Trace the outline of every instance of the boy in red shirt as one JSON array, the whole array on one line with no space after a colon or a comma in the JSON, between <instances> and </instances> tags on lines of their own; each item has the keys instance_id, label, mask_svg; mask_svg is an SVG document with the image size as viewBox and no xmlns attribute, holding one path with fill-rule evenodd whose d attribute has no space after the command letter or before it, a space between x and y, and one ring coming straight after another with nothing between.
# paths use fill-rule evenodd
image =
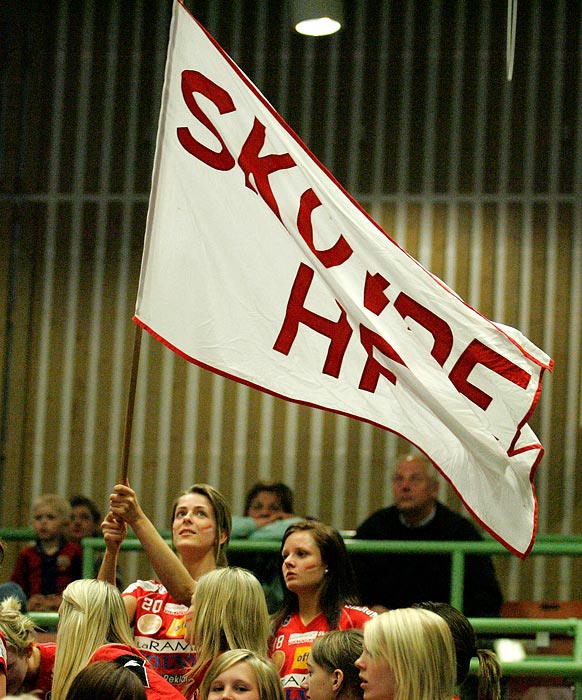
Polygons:
<instances>
[{"instance_id":1,"label":"boy in red shirt","mask_svg":"<svg viewBox=\"0 0 582 700\"><path fill-rule=\"evenodd\" d=\"M60 594L71 581L82 577L82 551L79 545L66 540L67 527L71 517L71 506L67 500L55 494L45 494L36 499L32 508L32 524L37 536L35 544L23 550L19 556L10 580L21 586L27 597L27 610L32 611L58 610L61 600Z\"/></svg>"}]
</instances>

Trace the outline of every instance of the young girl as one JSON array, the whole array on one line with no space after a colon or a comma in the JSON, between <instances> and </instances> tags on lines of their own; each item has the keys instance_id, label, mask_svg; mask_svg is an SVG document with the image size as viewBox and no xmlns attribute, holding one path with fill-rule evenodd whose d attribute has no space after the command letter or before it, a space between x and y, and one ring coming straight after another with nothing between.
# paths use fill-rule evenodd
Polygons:
<instances>
[{"instance_id":1,"label":"young girl","mask_svg":"<svg viewBox=\"0 0 582 700\"><path fill-rule=\"evenodd\" d=\"M5 638L7 653L7 693L14 695L25 693L33 693L43 700L48 700L50 696L52 683L52 675L55 657L56 646L53 642L36 643L36 627L33 621L26 615L22 613L20 603L16 598L8 597L0 603L0 634Z\"/></svg>"},{"instance_id":2,"label":"young girl","mask_svg":"<svg viewBox=\"0 0 582 700\"><path fill-rule=\"evenodd\" d=\"M317 637L333 629L360 628L376 614L368 609L358 606L354 576L343 539L335 528L316 521L305 521L290 526L284 536L281 549L282 563L282 575L285 586L283 607L273 617L273 629L272 658L279 670L288 700L302 700L306 697L302 684L307 676L307 658L311 645Z\"/></svg>"},{"instance_id":3,"label":"young girl","mask_svg":"<svg viewBox=\"0 0 582 700\"><path fill-rule=\"evenodd\" d=\"M120 592L116 587L106 582L93 579L83 579L72 582L63 593L60 609L51 700L64 700L75 677L86 665L99 661L115 661L136 670L140 675L149 700L183 700L183 696L152 669L150 665L134 646L125 608Z\"/></svg>"},{"instance_id":4,"label":"young girl","mask_svg":"<svg viewBox=\"0 0 582 700\"><path fill-rule=\"evenodd\" d=\"M465 615L448 603L440 602L421 602L412 607L428 610L437 614L447 623L452 634L456 653L456 685L459 686L464 683L468 676L471 658L477 656L479 664L477 692L477 700L500 700L501 694L501 667L496 655L493 651L482 648L477 648L477 641L474 629L469 620Z\"/></svg>"},{"instance_id":5,"label":"young girl","mask_svg":"<svg viewBox=\"0 0 582 700\"><path fill-rule=\"evenodd\" d=\"M275 668L270 661L246 649L236 649L224 653L213 662L204 678L201 689L201 700L283 700L284 696L280 681Z\"/></svg>"},{"instance_id":6,"label":"young girl","mask_svg":"<svg viewBox=\"0 0 582 700\"><path fill-rule=\"evenodd\" d=\"M147 700L147 694L138 674L131 670L132 667L114 662L103 661L92 664L80 671L73 681L66 696L66 700L85 700L89 697L93 700Z\"/></svg>"},{"instance_id":7,"label":"young girl","mask_svg":"<svg viewBox=\"0 0 582 700\"><path fill-rule=\"evenodd\" d=\"M191 617L188 624L187 639L193 643L197 653L197 661L192 671L193 689L198 689L206 671L214 659L228 650L245 648L267 659L268 653L268 642L270 631L270 621L264 594L260 583L252 573L242 568L232 567L213 570L201 577L192 598Z\"/></svg>"},{"instance_id":8,"label":"young girl","mask_svg":"<svg viewBox=\"0 0 582 700\"><path fill-rule=\"evenodd\" d=\"M135 492L127 485L117 485L110 499L110 511L102 526L107 546L99 578L113 584L119 548L126 533L126 523L131 524L160 580L138 581L126 588L123 595L129 623L134 626L134 643L163 677L183 693L190 684L187 674L196 661L195 648L185 642L185 619L198 578L219 566L226 565L225 547L228 543L231 527L230 509L224 497L210 485L196 484L178 498L174 504L172 515L172 538L177 555L167 545L140 507Z\"/></svg>"},{"instance_id":9,"label":"young girl","mask_svg":"<svg viewBox=\"0 0 582 700\"><path fill-rule=\"evenodd\" d=\"M316 639L312 646L307 664L308 676L304 682L303 687L306 692L308 700L362 700L363 695L361 690L358 670L355 666L355 661L361 656L363 649L363 635L361 630L357 629L331 631Z\"/></svg>"},{"instance_id":10,"label":"young girl","mask_svg":"<svg viewBox=\"0 0 582 700\"><path fill-rule=\"evenodd\" d=\"M364 700L440 700L453 697L456 677L455 650L451 633L445 621L433 612L414 608L402 608L383 613L364 625L364 646L362 654L355 663L359 671Z\"/></svg>"}]
</instances>

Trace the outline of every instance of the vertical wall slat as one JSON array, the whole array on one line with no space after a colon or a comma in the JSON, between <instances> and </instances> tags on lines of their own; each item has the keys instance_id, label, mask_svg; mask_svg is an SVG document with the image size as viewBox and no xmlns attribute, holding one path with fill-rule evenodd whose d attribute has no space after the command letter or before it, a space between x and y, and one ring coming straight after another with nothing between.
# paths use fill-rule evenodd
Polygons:
<instances>
[{"instance_id":1,"label":"vertical wall slat","mask_svg":"<svg viewBox=\"0 0 582 700\"><path fill-rule=\"evenodd\" d=\"M560 125L563 88L563 50L565 11L565 0L557 0L556 23L553 28L554 44L552 79L553 92L551 97L550 126L551 138L548 163L549 167L548 180L550 194L556 194L558 190L559 164L561 133ZM550 356L554 353L555 321L555 311L558 270L557 206L555 202L549 201L547 213L547 230L545 264L545 295L546 303L543 327L543 342L545 350ZM546 383L544 400L541 404L541 428L539 438L546 447L546 465L552 461L551 443L552 435L552 409L553 383ZM536 558L534 594L535 599L544 599L546 578L545 573L545 558ZM538 473L536 480L536 490L541 503L547 504L549 496L549 471L546 467ZM540 509L539 527L546 532L548 524L549 510L546 506Z\"/></svg>"},{"instance_id":2,"label":"vertical wall slat","mask_svg":"<svg viewBox=\"0 0 582 700\"><path fill-rule=\"evenodd\" d=\"M412 92L412 85L414 73L414 3L405 3L403 52L402 59L402 86L400 94L399 127L397 148L398 198L396 208L396 216L394 230L395 239L401 247L405 247L406 238L407 214L406 196L409 184L409 155L411 140Z\"/></svg>"},{"instance_id":3,"label":"vertical wall slat","mask_svg":"<svg viewBox=\"0 0 582 700\"><path fill-rule=\"evenodd\" d=\"M45 446L45 438L48 407L48 378L50 354L51 326L53 315L53 288L55 276L56 238L58 209L57 199L60 176L61 153L63 138L63 128L68 16L68 8L66 0L61 0L58 7L57 33L57 49L55 55L55 86L53 92L47 191L48 195L44 251L42 294L40 321L35 409L35 419L33 431L32 478L31 498L38 496L43 489L43 469L46 465Z\"/></svg>"},{"instance_id":4,"label":"vertical wall slat","mask_svg":"<svg viewBox=\"0 0 582 700\"><path fill-rule=\"evenodd\" d=\"M63 362L60 409L61 410L57 456L57 492L66 495L71 455L71 442L73 438L72 423L72 414L74 398L78 323L80 279L81 275L81 247L83 236L83 193L87 160L87 151L89 134L90 92L93 58L94 2L89 1L86 5L82 22L77 91L77 117L75 131L73 177L73 195L69 249L68 274L66 293L66 302Z\"/></svg>"},{"instance_id":5,"label":"vertical wall slat","mask_svg":"<svg viewBox=\"0 0 582 700\"><path fill-rule=\"evenodd\" d=\"M103 296L105 284L106 232L109 208L109 204L106 196L111 176L113 149L113 132L115 124L115 81L118 62L120 11L120 3L111 3L108 25L105 74L104 78L103 123L100 154L99 193L94 249L95 253L94 276L90 316L91 320L87 364L87 412L85 424L81 492L90 496L94 496L93 477L93 469L96 447L100 442L100 438L97 434L97 421L101 381L101 375L99 369L103 332Z\"/></svg>"},{"instance_id":6,"label":"vertical wall slat","mask_svg":"<svg viewBox=\"0 0 582 700\"><path fill-rule=\"evenodd\" d=\"M438 98L442 2L433 0L430 4L427 77L426 88L423 138L424 152L423 156L422 173L423 201L421 207L420 236L418 259L427 269L431 269L431 262L433 247L433 221L434 203L432 198L435 188L435 163L437 131L437 122L435 118L438 108Z\"/></svg>"}]
</instances>

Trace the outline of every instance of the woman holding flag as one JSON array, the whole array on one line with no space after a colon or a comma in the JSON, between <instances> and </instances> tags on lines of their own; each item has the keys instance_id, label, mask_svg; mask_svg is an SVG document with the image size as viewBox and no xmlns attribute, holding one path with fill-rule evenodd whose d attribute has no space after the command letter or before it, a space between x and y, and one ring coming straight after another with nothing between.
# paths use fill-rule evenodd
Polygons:
<instances>
[{"instance_id":1,"label":"woman holding flag","mask_svg":"<svg viewBox=\"0 0 582 700\"><path fill-rule=\"evenodd\" d=\"M185 642L186 616L197 581L201 576L217 567L226 565L225 549L231 532L231 513L225 498L214 488L206 484L195 484L175 501L172 513L172 540L176 554L165 542L156 528L140 507L135 491L125 484L117 484L110 498L110 511L102 525L106 546L105 556L98 577L113 584L119 549L130 524L160 580L138 581L126 588L123 597L129 621L134 627L134 643L151 663L156 671L182 692L186 691L189 684L186 674L196 661L194 648Z\"/></svg>"}]
</instances>

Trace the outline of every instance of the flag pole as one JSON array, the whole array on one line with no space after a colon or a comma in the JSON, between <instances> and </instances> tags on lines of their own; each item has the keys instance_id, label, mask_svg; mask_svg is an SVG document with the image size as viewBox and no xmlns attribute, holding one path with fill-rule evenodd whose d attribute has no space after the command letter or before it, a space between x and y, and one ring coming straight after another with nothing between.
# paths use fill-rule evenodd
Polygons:
<instances>
[{"instance_id":1,"label":"flag pole","mask_svg":"<svg viewBox=\"0 0 582 700\"><path fill-rule=\"evenodd\" d=\"M123 449L119 483L128 484L128 469L131 439L132 428L136 389L137 377L139 362L142 331L141 327L136 324L135 329L134 343L132 363L125 421Z\"/></svg>"}]
</instances>

